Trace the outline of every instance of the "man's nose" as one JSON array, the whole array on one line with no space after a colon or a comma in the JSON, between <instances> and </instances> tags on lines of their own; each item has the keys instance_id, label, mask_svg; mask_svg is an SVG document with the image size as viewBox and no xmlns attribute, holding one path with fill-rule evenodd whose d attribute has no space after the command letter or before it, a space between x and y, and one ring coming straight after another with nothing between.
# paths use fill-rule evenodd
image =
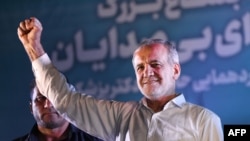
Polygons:
<instances>
[{"instance_id":1,"label":"man's nose","mask_svg":"<svg viewBox=\"0 0 250 141\"><path fill-rule=\"evenodd\" d=\"M53 106L51 102L47 99L46 99L44 104L44 108L49 108Z\"/></svg>"},{"instance_id":2,"label":"man's nose","mask_svg":"<svg viewBox=\"0 0 250 141\"><path fill-rule=\"evenodd\" d=\"M154 73L153 69L150 65L146 65L144 72L144 75L147 76L152 76Z\"/></svg>"}]
</instances>

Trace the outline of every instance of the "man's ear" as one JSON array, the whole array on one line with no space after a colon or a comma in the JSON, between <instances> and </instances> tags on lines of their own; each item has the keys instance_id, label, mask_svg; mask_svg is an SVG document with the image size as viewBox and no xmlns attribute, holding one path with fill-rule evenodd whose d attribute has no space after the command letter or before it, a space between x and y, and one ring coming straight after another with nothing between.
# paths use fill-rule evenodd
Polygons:
<instances>
[{"instance_id":1,"label":"man's ear","mask_svg":"<svg viewBox=\"0 0 250 141\"><path fill-rule=\"evenodd\" d=\"M33 113L32 106L32 102L30 100L29 104L29 108L32 115Z\"/></svg>"},{"instance_id":2,"label":"man's ear","mask_svg":"<svg viewBox=\"0 0 250 141\"><path fill-rule=\"evenodd\" d=\"M181 69L180 64L175 63L173 67L174 71L174 75L173 77L176 81L178 79L181 73Z\"/></svg>"}]
</instances>

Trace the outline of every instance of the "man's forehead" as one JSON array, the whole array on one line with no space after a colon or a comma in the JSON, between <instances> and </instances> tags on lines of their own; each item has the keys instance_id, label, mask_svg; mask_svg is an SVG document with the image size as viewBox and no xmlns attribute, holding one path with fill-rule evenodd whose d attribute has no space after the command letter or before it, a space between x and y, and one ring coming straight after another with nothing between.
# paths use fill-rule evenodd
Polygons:
<instances>
[{"instance_id":1,"label":"man's forehead","mask_svg":"<svg viewBox=\"0 0 250 141\"><path fill-rule=\"evenodd\" d=\"M37 87L36 86L33 90L33 97L41 96L42 95Z\"/></svg>"}]
</instances>

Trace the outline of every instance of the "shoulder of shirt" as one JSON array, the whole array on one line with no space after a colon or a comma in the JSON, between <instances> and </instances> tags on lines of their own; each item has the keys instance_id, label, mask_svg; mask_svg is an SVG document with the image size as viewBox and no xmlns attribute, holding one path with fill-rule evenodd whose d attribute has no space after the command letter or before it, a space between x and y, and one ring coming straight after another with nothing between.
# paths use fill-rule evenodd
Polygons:
<instances>
[{"instance_id":1,"label":"shoulder of shirt","mask_svg":"<svg viewBox=\"0 0 250 141\"><path fill-rule=\"evenodd\" d=\"M25 134L25 135L18 137L12 140L13 141L25 141L29 135L30 134Z\"/></svg>"},{"instance_id":2,"label":"shoulder of shirt","mask_svg":"<svg viewBox=\"0 0 250 141\"><path fill-rule=\"evenodd\" d=\"M218 115L216 113L209 109L203 106L189 102L184 103L188 106L190 106L190 108L198 112L207 116L211 116L218 117Z\"/></svg>"}]
</instances>

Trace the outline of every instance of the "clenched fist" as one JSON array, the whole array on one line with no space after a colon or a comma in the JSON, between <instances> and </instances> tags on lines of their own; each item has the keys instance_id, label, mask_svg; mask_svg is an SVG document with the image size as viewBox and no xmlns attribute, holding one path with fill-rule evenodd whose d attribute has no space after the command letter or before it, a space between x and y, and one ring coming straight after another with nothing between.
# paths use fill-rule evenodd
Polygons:
<instances>
[{"instance_id":1,"label":"clenched fist","mask_svg":"<svg viewBox=\"0 0 250 141\"><path fill-rule=\"evenodd\" d=\"M26 19L23 21L21 21L17 30L18 34L18 36L24 47L31 61L35 60L36 59L45 53L40 41L41 38L42 28L43 30L42 25L38 19L34 17L30 17L32 18Z\"/></svg>"}]
</instances>

